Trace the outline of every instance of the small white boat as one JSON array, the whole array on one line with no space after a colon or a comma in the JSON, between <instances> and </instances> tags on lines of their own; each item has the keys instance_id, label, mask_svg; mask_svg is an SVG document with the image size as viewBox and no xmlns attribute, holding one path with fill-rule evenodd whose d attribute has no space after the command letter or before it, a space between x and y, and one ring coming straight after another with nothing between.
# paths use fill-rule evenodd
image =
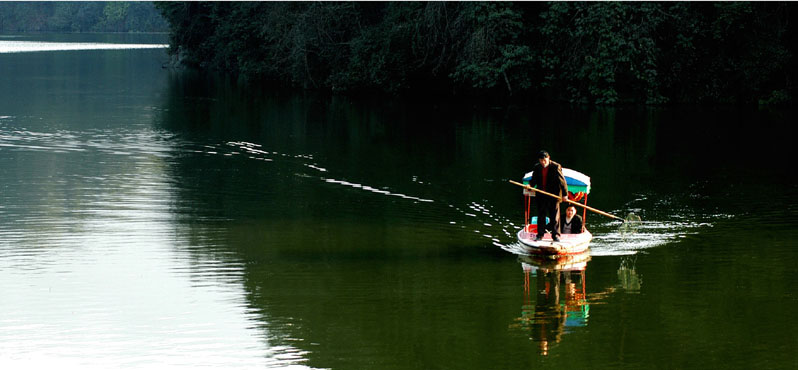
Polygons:
<instances>
[{"instance_id":1,"label":"small white boat","mask_svg":"<svg viewBox=\"0 0 798 370\"><path fill-rule=\"evenodd\" d=\"M534 241L537 232L537 224L528 224L525 228L520 230L517 234L519 242L525 246L527 251L532 254L559 255L571 255L580 254L584 252L589 248L589 244L592 239L592 235L586 228L582 233L576 234L560 234L559 241L553 241L551 234L547 232L541 240Z\"/></svg>"},{"instance_id":2,"label":"small white boat","mask_svg":"<svg viewBox=\"0 0 798 370\"><path fill-rule=\"evenodd\" d=\"M525 189L523 194L525 199L525 226L517 234L518 241L524 246L528 253L538 255L559 256L580 254L588 250L592 235L584 226L586 222L586 210L582 212L583 228L582 233L574 234L560 234L559 241L554 241L550 233L546 232L541 240L535 241L534 239L537 233L537 217L531 217L531 197L535 197L535 192ZM573 170L564 168L563 171L569 191L569 198L587 203L587 195L590 191L590 177ZM532 175L531 171L524 176L524 185L529 185Z\"/></svg>"}]
</instances>

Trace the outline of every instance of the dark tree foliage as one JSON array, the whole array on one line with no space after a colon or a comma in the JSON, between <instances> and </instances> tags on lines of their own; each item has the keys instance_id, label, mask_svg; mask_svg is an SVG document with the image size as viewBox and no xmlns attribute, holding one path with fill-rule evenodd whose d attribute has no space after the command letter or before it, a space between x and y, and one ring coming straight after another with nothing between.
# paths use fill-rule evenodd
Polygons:
<instances>
[{"instance_id":1,"label":"dark tree foliage","mask_svg":"<svg viewBox=\"0 0 798 370\"><path fill-rule=\"evenodd\" d=\"M780 2L555 2L551 3L527 2L252 2L232 3L210 2L175 2L155 4L171 25L172 53L184 64L217 69L305 88L339 91L379 91L388 92L442 90L479 95L513 95L592 104L693 102L777 104L792 101L795 58L795 4Z\"/></svg>"},{"instance_id":2,"label":"dark tree foliage","mask_svg":"<svg viewBox=\"0 0 798 370\"><path fill-rule=\"evenodd\" d=\"M0 2L0 31L7 32L161 32L168 31L168 26L165 20L150 2Z\"/></svg>"}]
</instances>

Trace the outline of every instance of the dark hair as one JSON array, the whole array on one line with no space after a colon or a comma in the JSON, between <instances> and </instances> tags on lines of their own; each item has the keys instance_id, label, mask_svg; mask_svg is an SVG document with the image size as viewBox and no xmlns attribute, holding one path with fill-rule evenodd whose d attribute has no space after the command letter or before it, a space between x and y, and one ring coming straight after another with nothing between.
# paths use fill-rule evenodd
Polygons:
<instances>
[{"instance_id":1,"label":"dark hair","mask_svg":"<svg viewBox=\"0 0 798 370\"><path fill-rule=\"evenodd\" d=\"M549 158L550 156L548 152L544 150L541 150L538 154L538 159L540 159Z\"/></svg>"}]
</instances>

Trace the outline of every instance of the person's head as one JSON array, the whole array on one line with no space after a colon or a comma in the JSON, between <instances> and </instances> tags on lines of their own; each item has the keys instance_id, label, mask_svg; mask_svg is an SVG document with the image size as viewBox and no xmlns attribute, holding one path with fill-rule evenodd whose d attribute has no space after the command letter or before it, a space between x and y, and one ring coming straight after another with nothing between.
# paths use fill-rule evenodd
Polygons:
<instances>
[{"instance_id":1,"label":"person's head","mask_svg":"<svg viewBox=\"0 0 798 370\"><path fill-rule=\"evenodd\" d=\"M538 154L538 160L540 164L544 167L547 167L550 163L550 156L548 152L544 150L541 150Z\"/></svg>"},{"instance_id":2,"label":"person's head","mask_svg":"<svg viewBox=\"0 0 798 370\"><path fill-rule=\"evenodd\" d=\"M568 218L572 218L576 213L576 209L574 206L570 206L566 208L566 215Z\"/></svg>"}]
</instances>

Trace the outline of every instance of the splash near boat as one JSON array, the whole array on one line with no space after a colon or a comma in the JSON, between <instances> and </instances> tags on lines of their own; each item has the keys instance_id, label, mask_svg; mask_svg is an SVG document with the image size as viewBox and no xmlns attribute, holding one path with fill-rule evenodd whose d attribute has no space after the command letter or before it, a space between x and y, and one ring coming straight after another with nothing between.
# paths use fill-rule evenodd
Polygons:
<instances>
[{"instance_id":1,"label":"splash near boat","mask_svg":"<svg viewBox=\"0 0 798 370\"><path fill-rule=\"evenodd\" d=\"M587 196L590 191L590 177L571 169L563 168L562 171L568 187L568 196L569 202L583 207L581 232L575 233L559 234L559 240L555 241L550 232L545 232L541 239L537 240L537 217L531 217L531 198L537 196L557 196L544 192L529 185L533 172L524 175L523 184L513 181L511 183L524 187L525 220L524 227L517 232L517 237L528 253L538 255L558 256L573 255L584 253L589 248L589 244L592 239L592 235L585 227L586 222ZM539 195L535 193L542 193L545 195Z\"/></svg>"}]
</instances>

